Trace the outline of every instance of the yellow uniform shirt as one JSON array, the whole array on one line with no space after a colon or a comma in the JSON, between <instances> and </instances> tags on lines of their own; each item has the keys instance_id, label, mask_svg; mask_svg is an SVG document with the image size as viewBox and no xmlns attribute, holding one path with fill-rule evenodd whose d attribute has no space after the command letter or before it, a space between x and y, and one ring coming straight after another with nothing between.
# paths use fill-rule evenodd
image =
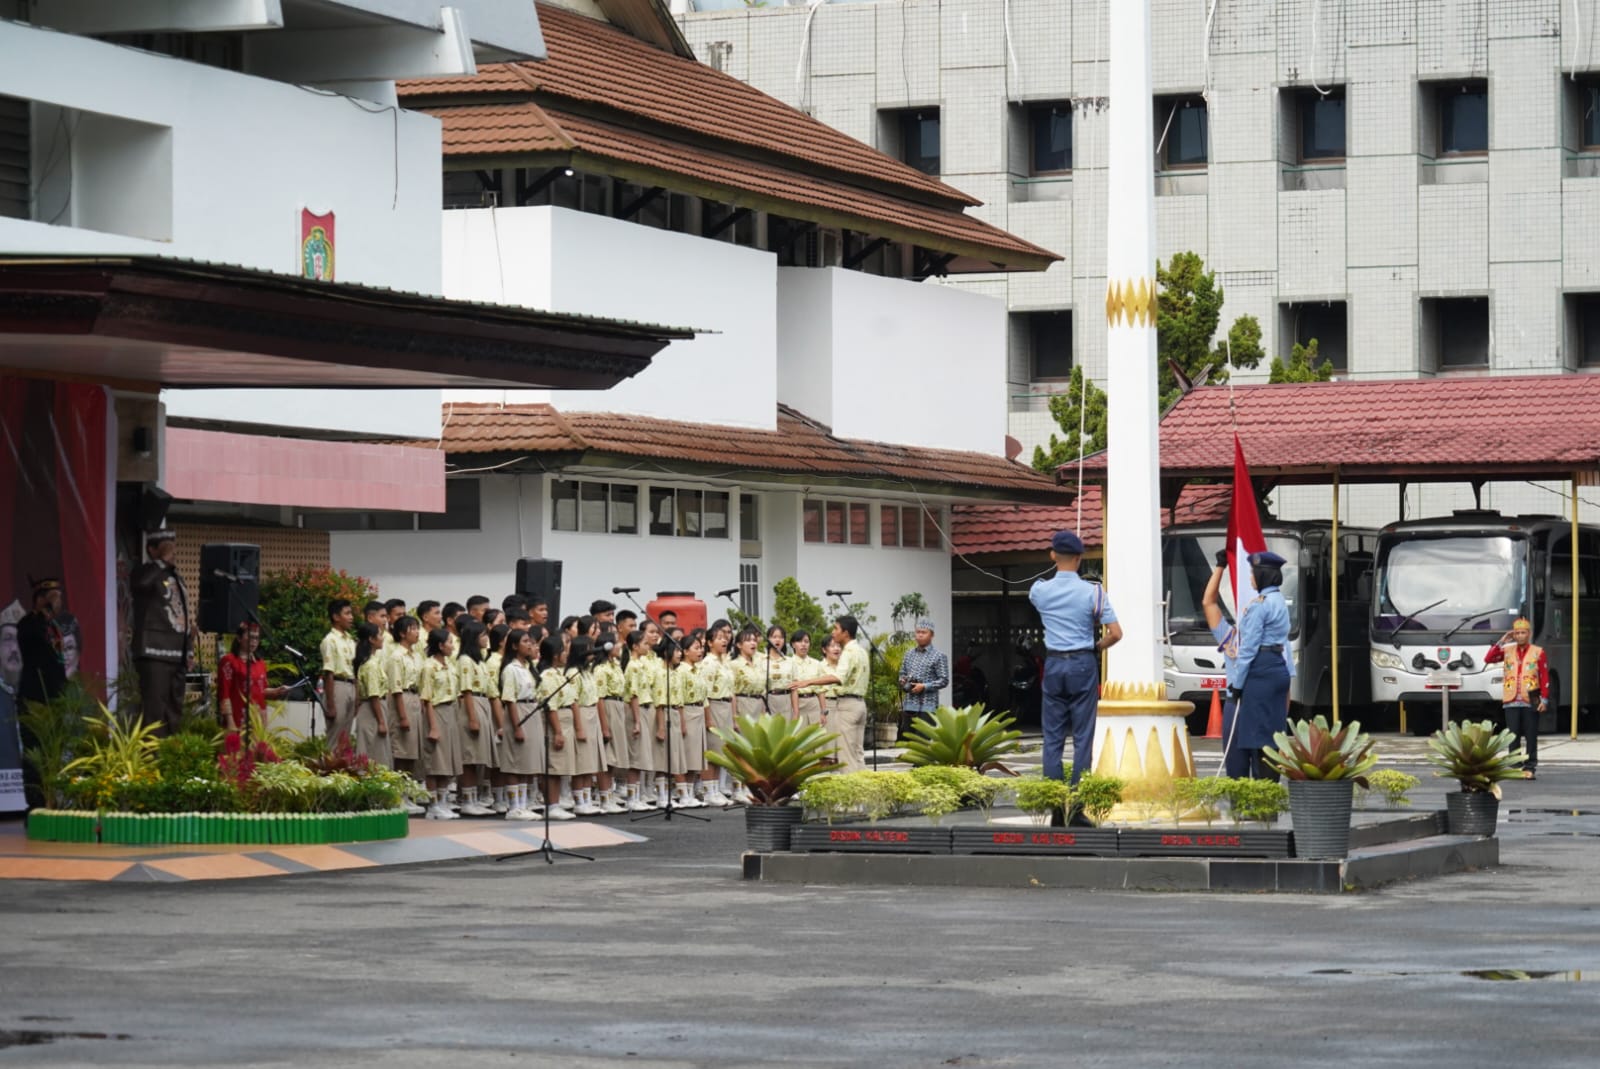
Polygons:
<instances>
[{"instance_id":1,"label":"yellow uniform shirt","mask_svg":"<svg viewBox=\"0 0 1600 1069\"><path fill-rule=\"evenodd\" d=\"M390 692L384 659L381 653L375 653L368 657L357 674L358 694L363 701L373 698L386 698Z\"/></svg>"},{"instance_id":2,"label":"yellow uniform shirt","mask_svg":"<svg viewBox=\"0 0 1600 1069\"><path fill-rule=\"evenodd\" d=\"M655 701L655 666L661 662L654 654L645 654L631 659L625 673L625 687L624 698L631 701L636 697L641 705L653 705Z\"/></svg>"},{"instance_id":3,"label":"yellow uniform shirt","mask_svg":"<svg viewBox=\"0 0 1600 1069\"><path fill-rule=\"evenodd\" d=\"M454 702L459 696L454 668L448 663L441 663L435 658L427 658L422 668L419 678L419 694L421 699L435 705L442 705Z\"/></svg>"},{"instance_id":4,"label":"yellow uniform shirt","mask_svg":"<svg viewBox=\"0 0 1600 1069\"><path fill-rule=\"evenodd\" d=\"M741 656L732 659L733 684L735 693L740 695L765 697L766 685L766 667L760 660L747 661Z\"/></svg>"},{"instance_id":5,"label":"yellow uniform shirt","mask_svg":"<svg viewBox=\"0 0 1600 1069\"><path fill-rule=\"evenodd\" d=\"M486 662L474 661L467 655L461 655L457 660L459 686L461 691L486 696L495 691L491 677L488 673Z\"/></svg>"},{"instance_id":6,"label":"yellow uniform shirt","mask_svg":"<svg viewBox=\"0 0 1600 1069\"><path fill-rule=\"evenodd\" d=\"M793 659L786 655L770 659L770 664L764 663L759 656L756 660L758 665L764 668L763 688L770 691L784 691L794 679L793 670Z\"/></svg>"},{"instance_id":7,"label":"yellow uniform shirt","mask_svg":"<svg viewBox=\"0 0 1600 1069\"><path fill-rule=\"evenodd\" d=\"M675 704L686 706L702 706L706 700L706 686L696 667L692 667L686 663L680 663L674 670L673 686L675 694Z\"/></svg>"},{"instance_id":8,"label":"yellow uniform shirt","mask_svg":"<svg viewBox=\"0 0 1600 1069\"><path fill-rule=\"evenodd\" d=\"M498 694L499 686L498 681L500 677L503 661L502 654L498 652L492 652L484 658L484 678L492 682L488 693Z\"/></svg>"},{"instance_id":9,"label":"yellow uniform shirt","mask_svg":"<svg viewBox=\"0 0 1600 1069\"><path fill-rule=\"evenodd\" d=\"M819 675L839 677L841 670L837 660L831 663L824 661L818 672ZM836 698L839 694L839 688L837 684L826 684L816 689L823 698L829 699Z\"/></svg>"},{"instance_id":10,"label":"yellow uniform shirt","mask_svg":"<svg viewBox=\"0 0 1600 1069\"><path fill-rule=\"evenodd\" d=\"M676 682L675 669L669 670L665 662L658 658L652 670L652 683L653 703L658 706L681 706L683 697L682 689ZM674 673L669 676L669 671Z\"/></svg>"},{"instance_id":11,"label":"yellow uniform shirt","mask_svg":"<svg viewBox=\"0 0 1600 1069\"><path fill-rule=\"evenodd\" d=\"M592 674L602 698L624 699L626 691L626 681L621 667L615 661L607 661L593 667Z\"/></svg>"},{"instance_id":12,"label":"yellow uniform shirt","mask_svg":"<svg viewBox=\"0 0 1600 1069\"><path fill-rule=\"evenodd\" d=\"M839 696L865 697L870 674L870 667L867 654L860 644L859 640L852 640L843 649L840 656L837 674L840 681L836 689Z\"/></svg>"},{"instance_id":13,"label":"yellow uniform shirt","mask_svg":"<svg viewBox=\"0 0 1600 1069\"><path fill-rule=\"evenodd\" d=\"M328 632L321 642L319 649L323 670L332 673L338 678L353 680L355 676L354 663L356 648L355 639L347 632L343 632L333 629Z\"/></svg>"},{"instance_id":14,"label":"yellow uniform shirt","mask_svg":"<svg viewBox=\"0 0 1600 1069\"><path fill-rule=\"evenodd\" d=\"M514 660L504 668L501 678L500 695L503 702L510 703L536 701L537 685L531 669L520 660Z\"/></svg>"},{"instance_id":15,"label":"yellow uniform shirt","mask_svg":"<svg viewBox=\"0 0 1600 1069\"><path fill-rule=\"evenodd\" d=\"M549 703L548 708L569 707L576 703L578 695L578 682L576 678L569 679L567 669L552 667L544 670L540 677L535 700ZM576 677L577 673L573 671L572 676Z\"/></svg>"},{"instance_id":16,"label":"yellow uniform shirt","mask_svg":"<svg viewBox=\"0 0 1600 1069\"><path fill-rule=\"evenodd\" d=\"M789 661L790 681L802 681L826 674L821 661L811 657L790 656ZM820 687L803 688L799 693L806 694L820 694Z\"/></svg>"},{"instance_id":17,"label":"yellow uniform shirt","mask_svg":"<svg viewBox=\"0 0 1600 1069\"><path fill-rule=\"evenodd\" d=\"M580 707L598 706L600 697L600 690L591 670L580 670L577 674L577 679L574 685L577 697L577 702Z\"/></svg>"},{"instance_id":18,"label":"yellow uniform shirt","mask_svg":"<svg viewBox=\"0 0 1600 1069\"><path fill-rule=\"evenodd\" d=\"M734 695L734 673L729 659L715 654L707 654L697 667L698 674L706 693L706 698L712 700L728 700Z\"/></svg>"}]
</instances>

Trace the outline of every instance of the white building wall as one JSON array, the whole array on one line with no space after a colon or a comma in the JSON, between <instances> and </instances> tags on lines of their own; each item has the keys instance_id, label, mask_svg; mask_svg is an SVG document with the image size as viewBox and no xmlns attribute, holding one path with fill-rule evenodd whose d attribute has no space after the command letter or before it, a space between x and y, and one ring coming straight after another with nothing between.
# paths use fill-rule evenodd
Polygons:
<instances>
[{"instance_id":1,"label":"white building wall","mask_svg":"<svg viewBox=\"0 0 1600 1069\"><path fill-rule=\"evenodd\" d=\"M1563 295L1600 291L1600 244L1592 240L1600 215L1600 159L1577 152L1565 74L1600 72L1600 38L1588 7L1549 0L1343 4L1254 0L1218 4L1209 28L1203 0L1153 0L1155 93L1209 93L1211 138L1209 170L1157 198L1158 252L1163 259L1186 248L1204 255L1227 293L1223 327L1246 311L1259 317L1268 361L1239 381L1264 379L1270 358L1291 348L1276 311L1286 301L1346 301L1351 379L1433 375L1420 326L1420 297L1488 295L1491 305L1490 375L1576 370ZM992 222L1069 258L1048 272L996 276L1012 311L1075 310L1074 360L1104 385L1103 319L1105 231L1107 0L1009 0L1009 34L998 0L888 0L876 3L686 11L681 22L698 55L708 59L715 41L732 45L724 69L856 136L876 139L880 111L909 106L941 107L944 179L989 201L980 212ZM1487 161L1450 174L1431 159L1428 80L1486 79L1490 121ZM1313 84L1346 89L1347 162L1312 188L1295 188L1292 94ZM1075 166L1070 178L1028 179L1018 103L1072 101ZM1012 432L1029 447L1046 439L1052 423L1029 393L1060 387L1028 382L1026 360L1014 360L1009 375Z\"/></svg>"},{"instance_id":2,"label":"white building wall","mask_svg":"<svg viewBox=\"0 0 1600 1069\"><path fill-rule=\"evenodd\" d=\"M770 253L559 207L445 211L443 224L444 290L453 298L521 304L546 310L692 327L705 332L693 339L670 344L642 374L606 391L446 390L445 399L507 402L550 401L567 410L617 411L673 419L773 429L777 394L777 267Z\"/></svg>"}]
</instances>

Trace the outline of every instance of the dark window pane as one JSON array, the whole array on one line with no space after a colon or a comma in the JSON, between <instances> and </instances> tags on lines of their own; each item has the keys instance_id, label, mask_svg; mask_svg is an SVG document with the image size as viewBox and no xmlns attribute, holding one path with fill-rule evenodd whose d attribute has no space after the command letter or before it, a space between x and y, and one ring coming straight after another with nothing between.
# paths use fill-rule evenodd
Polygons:
<instances>
[{"instance_id":1,"label":"dark window pane","mask_svg":"<svg viewBox=\"0 0 1600 1069\"><path fill-rule=\"evenodd\" d=\"M935 510L923 510L923 529L922 544L924 548L939 548L942 542L939 520Z\"/></svg>"},{"instance_id":2,"label":"dark window pane","mask_svg":"<svg viewBox=\"0 0 1600 1069\"><path fill-rule=\"evenodd\" d=\"M1033 174L1067 171L1073 169L1071 107L1051 105L1033 108L1030 113L1032 155L1031 168Z\"/></svg>"},{"instance_id":3,"label":"dark window pane","mask_svg":"<svg viewBox=\"0 0 1600 1069\"><path fill-rule=\"evenodd\" d=\"M552 530L561 531L578 531L578 510L577 506L578 490L578 483L558 479L551 483L552 517Z\"/></svg>"},{"instance_id":4,"label":"dark window pane","mask_svg":"<svg viewBox=\"0 0 1600 1069\"><path fill-rule=\"evenodd\" d=\"M649 492L650 517L649 534L659 536L669 536L674 534L674 507L675 491L670 488L652 487Z\"/></svg>"},{"instance_id":5,"label":"dark window pane","mask_svg":"<svg viewBox=\"0 0 1600 1069\"><path fill-rule=\"evenodd\" d=\"M729 496L726 492L706 491L703 496L703 537L725 539L729 537L729 516L728 512Z\"/></svg>"},{"instance_id":6,"label":"dark window pane","mask_svg":"<svg viewBox=\"0 0 1600 1069\"><path fill-rule=\"evenodd\" d=\"M1440 151L1446 153L1485 152L1488 147L1487 91L1483 89L1460 89L1454 87L1440 90Z\"/></svg>"},{"instance_id":7,"label":"dark window pane","mask_svg":"<svg viewBox=\"0 0 1600 1069\"><path fill-rule=\"evenodd\" d=\"M1305 346L1313 339L1317 341L1319 361L1329 361L1338 372L1348 368L1348 338L1346 306L1342 301L1297 305L1294 312L1294 342Z\"/></svg>"},{"instance_id":8,"label":"dark window pane","mask_svg":"<svg viewBox=\"0 0 1600 1069\"><path fill-rule=\"evenodd\" d=\"M740 494L740 538L745 541L758 541L760 537L759 522L759 508L756 495L750 494Z\"/></svg>"},{"instance_id":9,"label":"dark window pane","mask_svg":"<svg viewBox=\"0 0 1600 1069\"><path fill-rule=\"evenodd\" d=\"M823 520L822 503L813 501L808 501L803 504L803 523L804 541L811 543L820 543L824 541L823 532Z\"/></svg>"},{"instance_id":10,"label":"dark window pane","mask_svg":"<svg viewBox=\"0 0 1600 1069\"><path fill-rule=\"evenodd\" d=\"M839 502L825 502L826 520L826 542L833 544L845 544L845 525L844 504Z\"/></svg>"},{"instance_id":11,"label":"dark window pane","mask_svg":"<svg viewBox=\"0 0 1600 1069\"><path fill-rule=\"evenodd\" d=\"M1581 362L1586 365L1600 365L1600 296L1588 296L1579 299L1578 310L1581 351L1580 356Z\"/></svg>"},{"instance_id":12,"label":"dark window pane","mask_svg":"<svg viewBox=\"0 0 1600 1069\"><path fill-rule=\"evenodd\" d=\"M914 548L921 546L921 508L910 506L902 506L901 513L902 546Z\"/></svg>"},{"instance_id":13,"label":"dark window pane","mask_svg":"<svg viewBox=\"0 0 1600 1069\"><path fill-rule=\"evenodd\" d=\"M1208 121L1206 104L1199 98L1185 98L1174 103L1169 127L1166 132L1165 159L1168 167L1203 166L1208 160Z\"/></svg>"},{"instance_id":14,"label":"dark window pane","mask_svg":"<svg viewBox=\"0 0 1600 1069\"><path fill-rule=\"evenodd\" d=\"M902 158L905 163L927 174L938 174L940 170L940 128L939 113L937 109L903 112L900 123Z\"/></svg>"},{"instance_id":15,"label":"dark window pane","mask_svg":"<svg viewBox=\"0 0 1600 1069\"><path fill-rule=\"evenodd\" d=\"M849 530L849 543L853 545L870 545L869 522L869 507L865 504L850 504L848 508Z\"/></svg>"},{"instance_id":16,"label":"dark window pane","mask_svg":"<svg viewBox=\"0 0 1600 1069\"><path fill-rule=\"evenodd\" d=\"M1580 119L1580 141L1583 147L1592 149L1600 146L1600 82L1584 87L1579 98L1583 109Z\"/></svg>"},{"instance_id":17,"label":"dark window pane","mask_svg":"<svg viewBox=\"0 0 1600 1069\"><path fill-rule=\"evenodd\" d=\"M1441 366L1457 367L1470 366L1486 366L1489 362L1489 310L1487 298L1462 298L1458 299L1442 299L1437 302L1440 351L1439 362Z\"/></svg>"},{"instance_id":18,"label":"dark window pane","mask_svg":"<svg viewBox=\"0 0 1600 1069\"><path fill-rule=\"evenodd\" d=\"M579 529L584 532L605 533L607 529L607 518L606 511L608 495L608 485L604 483L585 482L580 484Z\"/></svg>"},{"instance_id":19,"label":"dark window pane","mask_svg":"<svg viewBox=\"0 0 1600 1069\"><path fill-rule=\"evenodd\" d=\"M610 489L610 533L633 534L638 533L638 486L611 484Z\"/></svg>"},{"instance_id":20,"label":"dark window pane","mask_svg":"<svg viewBox=\"0 0 1600 1069\"><path fill-rule=\"evenodd\" d=\"M1027 313L1033 362L1032 367L1032 379L1036 381L1063 380L1070 379L1073 355L1072 315L1069 311Z\"/></svg>"},{"instance_id":21,"label":"dark window pane","mask_svg":"<svg viewBox=\"0 0 1600 1069\"><path fill-rule=\"evenodd\" d=\"M417 530L477 530L480 525L480 481L476 478L446 480L446 510L443 514L417 513ZM397 529L409 529L409 524L401 524Z\"/></svg>"},{"instance_id":22,"label":"dark window pane","mask_svg":"<svg viewBox=\"0 0 1600 1069\"><path fill-rule=\"evenodd\" d=\"M1301 160L1343 158L1346 154L1345 127L1345 101L1342 93L1324 97L1313 93L1302 97L1301 116Z\"/></svg>"},{"instance_id":23,"label":"dark window pane","mask_svg":"<svg viewBox=\"0 0 1600 1069\"><path fill-rule=\"evenodd\" d=\"M895 506L885 505L881 507L880 524L880 540L882 545L887 547L899 545L899 509Z\"/></svg>"},{"instance_id":24,"label":"dark window pane","mask_svg":"<svg viewBox=\"0 0 1600 1069\"><path fill-rule=\"evenodd\" d=\"M681 489L677 491L677 534L681 537L700 537L702 532L701 491Z\"/></svg>"}]
</instances>

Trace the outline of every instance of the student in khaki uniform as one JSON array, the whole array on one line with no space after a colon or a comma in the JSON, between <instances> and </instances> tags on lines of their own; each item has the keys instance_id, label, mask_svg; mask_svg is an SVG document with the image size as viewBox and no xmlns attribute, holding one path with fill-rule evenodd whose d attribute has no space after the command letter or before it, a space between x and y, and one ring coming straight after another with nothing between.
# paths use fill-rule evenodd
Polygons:
<instances>
[{"instance_id":1,"label":"student in khaki uniform","mask_svg":"<svg viewBox=\"0 0 1600 1069\"><path fill-rule=\"evenodd\" d=\"M821 663L810 656L812 640L808 632L800 630L791 637L791 648L794 655L790 658L789 675L795 695L798 718L811 725L820 725L822 721L821 687L817 685L806 686L801 684L820 673Z\"/></svg>"},{"instance_id":2,"label":"student in khaki uniform","mask_svg":"<svg viewBox=\"0 0 1600 1069\"><path fill-rule=\"evenodd\" d=\"M673 773L682 771L675 767L669 742L669 733L672 724L681 718L684 695L676 670L682 660L683 648L677 640L665 636L658 642L654 650L657 660L657 668L654 674L654 725L652 737L655 792L658 807L668 806L668 782Z\"/></svg>"},{"instance_id":3,"label":"student in khaki uniform","mask_svg":"<svg viewBox=\"0 0 1600 1069\"><path fill-rule=\"evenodd\" d=\"M531 798L532 781L545 773L545 721L537 712L537 684L532 670L538 653L526 630L516 629L508 633L506 660L500 676L500 725L503 742L500 771L507 779L509 807L506 820L523 821L544 819L543 807Z\"/></svg>"},{"instance_id":4,"label":"student in khaki uniform","mask_svg":"<svg viewBox=\"0 0 1600 1069\"><path fill-rule=\"evenodd\" d=\"M442 627L430 631L427 638L426 657L419 678L419 696L426 725L422 761L434 799L426 814L428 819L456 819L458 815L447 805L447 791L450 780L461 773L462 767L457 747L457 699L456 674L453 667L454 634Z\"/></svg>"},{"instance_id":5,"label":"student in khaki uniform","mask_svg":"<svg viewBox=\"0 0 1600 1069\"><path fill-rule=\"evenodd\" d=\"M704 633L698 629L686 634L681 641L681 659L674 669L674 686L681 695L679 706L674 709L668 733L670 766L673 770L674 805L685 808L698 808L706 804L695 795L695 786L705 765L705 714L706 688L697 668L704 654Z\"/></svg>"},{"instance_id":6,"label":"student in khaki uniform","mask_svg":"<svg viewBox=\"0 0 1600 1069\"><path fill-rule=\"evenodd\" d=\"M747 626L738 633L736 641L737 654L732 658L736 716L758 717L765 714L766 665L756 656L762 640L759 630Z\"/></svg>"},{"instance_id":7,"label":"student in khaki uniform","mask_svg":"<svg viewBox=\"0 0 1600 1069\"><path fill-rule=\"evenodd\" d=\"M373 625L381 637L387 636L388 628L388 619L387 610L384 603L376 600L369 600L362 609L363 622ZM387 640L383 644L387 646Z\"/></svg>"},{"instance_id":8,"label":"student in khaki uniform","mask_svg":"<svg viewBox=\"0 0 1600 1069\"><path fill-rule=\"evenodd\" d=\"M386 655L391 702L390 744L395 767L421 781L427 777L422 761L422 739L427 730L418 691L425 656L419 645L421 633L419 620L404 613L390 628L392 640ZM408 801L407 808L414 815L421 815L425 810Z\"/></svg>"},{"instance_id":9,"label":"student in khaki uniform","mask_svg":"<svg viewBox=\"0 0 1600 1069\"><path fill-rule=\"evenodd\" d=\"M355 717L357 698L354 662L357 644L350 633L354 623L354 612L351 602L345 599L333 599L328 605L329 631L322 640L319 649L323 670L323 695L327 720L326 734L330 747L337 747L342 739L347 739Z\"/></svg>"},{"instance_id":10,"label":"student in khaki uniform","mask_svg":"<svg viewBox=\"0 0 1600 1069\"><path fill-rule=\"evenodd\" d=\"M859 623L853 616L845 615L837 619L832 636L843 647L834 673L799 682L800 687L835 686L838 692L829 719L831 728L840 737L841 747L839 757L846 773L865 769L864 752L864 734L867 715L865 696L870 675L870 666L867 653L858 638Z\"/></svg>"},{"instance_id":11,"label":"student in khaki uniform","mask_svg":"<svg viewBox=\"0 0 1600 1069\"><path fill-rule=\"evenodd\" d=\"M728 654L734 631L727 620L720 619L712 623L707 635L707 654L698 667L707 696L706 717L706 748L711 751L722 752L723 738L715 732L732 733L733 727L734 671ZM709 805L723 807L732 804L726 790L730 783L725 771L707 763L701 774L701 798Z\"/></svg>"},{"instance_id":12,"label":"student in khaki uniform","mask_svg":"<svg viewBox=\"0 0 1600 1069\"><path fill-rule=\"evenodd\" d=\"M578 714L582 719L586 741L579 746L578 757L579 774L592 777L579 796L574 812L582 816L623 813L626 808L617 803L613 793L613 780L608 770L611 759L610 726L600 707L600 689L593 675L595 649L593 640L581 633L569 645L568 670L577 672Z\"/></svg>"},{"instance_id":13,"label":"student in khaki uniform","mask_svg":"<svg viewBox=\"0 0 1600 1069\"><path fill-rule=\"evenodd\" d=\"M491 685L483 670L488 635L475 619L465 613L457 615L460 649L456 663L460 700L457 722L457 744L463 769L459 782L462 792L460 814L464 817L494 816L493 808L480 799L480 784L486 796L489 792L489 772L494 762L494 723L489 696Z\"/></svg>"},{"instance_id":14,"label":"student in khaki uniform","mask_svg":"<svg viewBox=\"0 0 1600 1069\"><path fill-rule=\"evenodd\" d=\"M394 764L391 747L385 705L389 696L389 685L383 650L383 630L376 624L364 623L356 631L357 650L354 663L356 672L359 700L355 732L357 753L367 756L372 762L392 768Z\"/></svg>"},{"instance_id":15,"label":"student in khaki uniform","mask_svg":"<svg viewBox=\"0 0 1600 1069\"><path fill-rule=\"evenodd\" d=\"M794 681L791 660L787 653L788 637L786 630L778 625L774 625L766 632L766 678L764 687L766 692L766 711L795 720L799 715L798 699L791 685Z\"/></svg>"},{"instance_id":16,"label":"student in khaki uniform","mask_svg":"<svg viewBox=\"0 0 1600 1069\"><path fill-rule=\"evenodd\" d=\"M629 782L636 785L630 809L635 811L654 808L654 792L649 784L654 772L654 750L652 741L655 730L654 702L655 698L654 652L648 641L650 635L655 633L653 625L630 632L626 641L628 655L624 665L625 699L630 712L628 742L631 767Z\"/></svg>"},{"instance_id":17,"label":"student in khaki uniform","mask_svg":"<svg viewBox=\"0 0 1600 1069\"><path fill-rule=\"evenodd\" d=\"M607 759L612 786L612 796L620 812L629 810L636 799L637 790L636 775L632 772L629 723L629 711L625 703L626 682L622 667L623 649L612 630L602 633L595 655L598 661L592 671L592 677L598 690L601 713L609 732Z\"/></svg>"},{"instance_id":18,"label":"student in khaki uniform","mask_svg":"<svg viewBox=\"0 0 1600 1069\"><path fill-rule=\"evenodd\" d=\"M547 729L550 750L545 795L549 816L553 819L572 819L574 811L558 803L561 777L571 778L576 788L582 784L577 772L577 751L588 739L577 711L576 674L567 670L567 638L557 632L547 637L540 643L539 684L535 700L546 704Z\"/></svg>"}]
</instances>

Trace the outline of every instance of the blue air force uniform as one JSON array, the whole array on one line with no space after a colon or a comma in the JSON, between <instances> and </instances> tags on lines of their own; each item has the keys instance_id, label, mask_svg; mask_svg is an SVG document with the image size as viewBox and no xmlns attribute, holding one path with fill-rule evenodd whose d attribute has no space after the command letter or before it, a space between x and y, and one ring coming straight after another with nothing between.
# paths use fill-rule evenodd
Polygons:
<instances>
[{"instance_id":1,"label":"blue air force uniform","mask_svg":"<svg viewBox=\"0 0 1600 1069\"><path fill-rule=\"evenodd\" d=\"M1062 780L1065 737L1070 727L1074 742L1073 784L1091 768L1100 682L1095 630L1097 624L1117 622L1116 614L1100 586L1083 580L1075 571L1066 570L1035 582L1030 588L1029 599L1041 616L1045 633L1046 656L1042 691L1043 777ZM1082 555L1085 546L1072 532L1058 532L1051 543L1056 553Z\"/></svg>"},{"instance_id":2,"label":"blue air force uniform","mask_svg":"<svg viewBox=\"0 0 1600 1069\"><path fill-rule=\"evenodd\" d=\"M1228 685L1237 697L1236 724L1225 725L1224 732L1227 748L1225 772L1231 776L1250 775L1260 777L1267 776L1259 751L1273 744L1273 734L1286 725L1289 685L1294 670L1288 653L1289 613L1279 586L1262 587L1240 615L1234 652L1227 669ZM1251 564L1281 567L1285 559L1268 551L1251 555Z\"/></svg>"}]
</instances>

